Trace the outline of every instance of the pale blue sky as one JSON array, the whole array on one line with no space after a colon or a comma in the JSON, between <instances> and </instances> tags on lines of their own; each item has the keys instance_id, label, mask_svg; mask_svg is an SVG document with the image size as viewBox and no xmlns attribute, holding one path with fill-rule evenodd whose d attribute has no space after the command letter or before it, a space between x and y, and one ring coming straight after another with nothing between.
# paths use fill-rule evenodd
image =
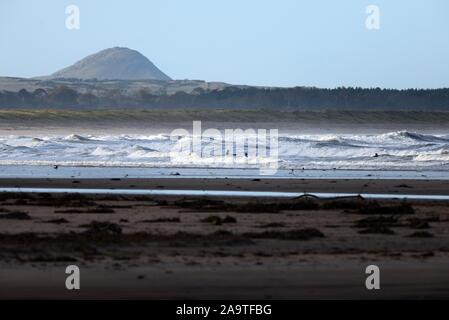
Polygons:
<instances>
[{"instance_id":1,"label":"pale blue sky","mask_svg":"<svg viewBox=\"0 0 449 320\"><path fill-rule=\"evenodd\" d=\"M27 77L49 74L73 63L87 55L108 47L125 46L140 51L171 77L177 79L200 79L210 81L223 81L236 84L291 86L299 85L325 87L348 86L403 88L414 87L426 88L449 87L449 0L308 0L130 0L126 1L88 0L41 0L37 1L11 0L0 0L0 75ZM78 5L81 12L81 30L71 31L65 28L65 7L70 4ZM365 29L366 7L371 4L378 5L381 11L381 28L377 32Z\"/></svg>"}]
</instances>

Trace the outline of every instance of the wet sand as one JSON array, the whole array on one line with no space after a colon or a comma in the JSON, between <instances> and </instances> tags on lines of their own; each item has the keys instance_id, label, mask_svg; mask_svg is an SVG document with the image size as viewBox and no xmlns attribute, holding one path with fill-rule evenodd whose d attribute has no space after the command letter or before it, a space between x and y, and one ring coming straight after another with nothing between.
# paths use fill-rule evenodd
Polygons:
<instances>
[{"instance_id":1,"label":"wet sand","mask_svg":"<svg viewBox=\"0 0 449 320\"><path fill-rule=\"evenodd\" d=\"M217 298L275 299L340 298L344 299L413 298L449 298L449 203L442 201L372 201L354 198L322 200L305 197L297 199L203 198L164 196L124 196L100 195L1 193L0 201L0 298L109 298L198 299ZM150 188L317 192L350 192L379 193L448 194L447 181L341 180L333 181L309 180L177 179L74 180L66 179L51 179L1 180L0 186L94 188ZM73 263L81 268L81 291L65 290L65 267ZM381 290L370 291L365 288L365 268L372 263L381 268Z\"/></svg>"},{"instance_id":2,"label":"wet sand","mask_svg":"<svg viewBox=\"0 0 449 320\"><path fill-rule=\"evenodd\" d=\"M310 193L314 192L333 193L370 193L393 194L440 195L449 195L449 180L426 180L394 179L387 180L373 179L266 179L262 177L250 179L220 178L181 178L171 177L169 178L153 178L149 179L133 178L95 179L75 178L71 179L45 178L28 179L0 178L0 187L43 188L91 188L114 189L157 189L180 190L211 190L244 191L291 192L303 192Z\"/></svg>"}]
</instances>

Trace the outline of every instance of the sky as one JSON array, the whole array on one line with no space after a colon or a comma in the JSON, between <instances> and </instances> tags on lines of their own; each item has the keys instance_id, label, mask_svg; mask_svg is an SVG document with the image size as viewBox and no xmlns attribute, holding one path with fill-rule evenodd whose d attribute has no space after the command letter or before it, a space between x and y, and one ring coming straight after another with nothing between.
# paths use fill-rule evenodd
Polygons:
<instances>
[{"instance_id":1,"label":"sky","mask_svg":"<svg viewBox=\"0 0 449 320\"><path fill-rule=\"evenodd\" d=\"M449 0L308 0L129 0L125 1L97 0L41 0L37 1L13 0L0 0L0 76L32 77L50 74L102 49L117 46L127 47L137 50L146 56L164 72L174 79L196 79L241 84L271 86L311 86L331 88L345 86L395 88L432 88L449 87ZM67 5L77 5L80 11L80 28L72 31L66 27ZM370 4L379 7L379 29L368 29L365 23L370 14L365 11Z\"/></svg>"}]
</instances>

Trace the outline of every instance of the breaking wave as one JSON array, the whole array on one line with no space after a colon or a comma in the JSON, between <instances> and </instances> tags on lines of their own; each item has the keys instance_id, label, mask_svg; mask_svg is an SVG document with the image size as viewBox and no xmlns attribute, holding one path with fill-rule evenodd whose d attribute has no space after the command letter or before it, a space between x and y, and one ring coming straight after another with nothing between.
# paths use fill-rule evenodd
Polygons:
<instances>
[{"instance_id":1,"label":"breaking wave","mask_svg":"<svg viewBox=\"0 0 449 320\"><path fill-rule=\"evenodd\" d=\"M256 167L257 161L253 154L237 155L230 159L217 152L221 147L220 141L207 138L202 139L203 153L202 157L195 153L177 152L175 148L176 142L167 135L124 134L118 135L88 135L73 134L66 136L0 136L0 164L50 165L109 166L174 167L240 167ZM380 134L346 135L283 135L279 137L278 162L281 169L336 169L411 170L449 170L449 136L424 134L406 131L398 131ZM192 141L192 136L181 136L179 141L187 144ZM245 150L255 146L250 144Z\"/></svg>"}]
</instances>

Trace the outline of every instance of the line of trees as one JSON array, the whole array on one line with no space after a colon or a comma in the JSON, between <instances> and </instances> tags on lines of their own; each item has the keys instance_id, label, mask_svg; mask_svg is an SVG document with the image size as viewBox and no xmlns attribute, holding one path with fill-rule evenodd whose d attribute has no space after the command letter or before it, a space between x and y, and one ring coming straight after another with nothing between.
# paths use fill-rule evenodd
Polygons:
<instances>
[{"instance_id":1,"label":"line of trees","mask_svg":"<svg viewBox=\"0 0 449 320\"><path fill-rule=\"evenodd\" d=\"M243 109L259 108L293 110L420 110L449 110L449 89L418 89L398 90L374 88L370 89L356 88L347 88L325 89L301 87L287 88L228 87L221 90L206 91L200 88L196 89L191 93L179 92L170 95L164 94L155 94L144 88L132 94L115 90L110 90L100 95L92 93L81 93L63 85L50 90L38 89L31 92L24 89L17 92L5 91L0 91L0 108L81 108L85 109L110 107L115 108L218 108Z\"/></svg>"}]
</instances>

